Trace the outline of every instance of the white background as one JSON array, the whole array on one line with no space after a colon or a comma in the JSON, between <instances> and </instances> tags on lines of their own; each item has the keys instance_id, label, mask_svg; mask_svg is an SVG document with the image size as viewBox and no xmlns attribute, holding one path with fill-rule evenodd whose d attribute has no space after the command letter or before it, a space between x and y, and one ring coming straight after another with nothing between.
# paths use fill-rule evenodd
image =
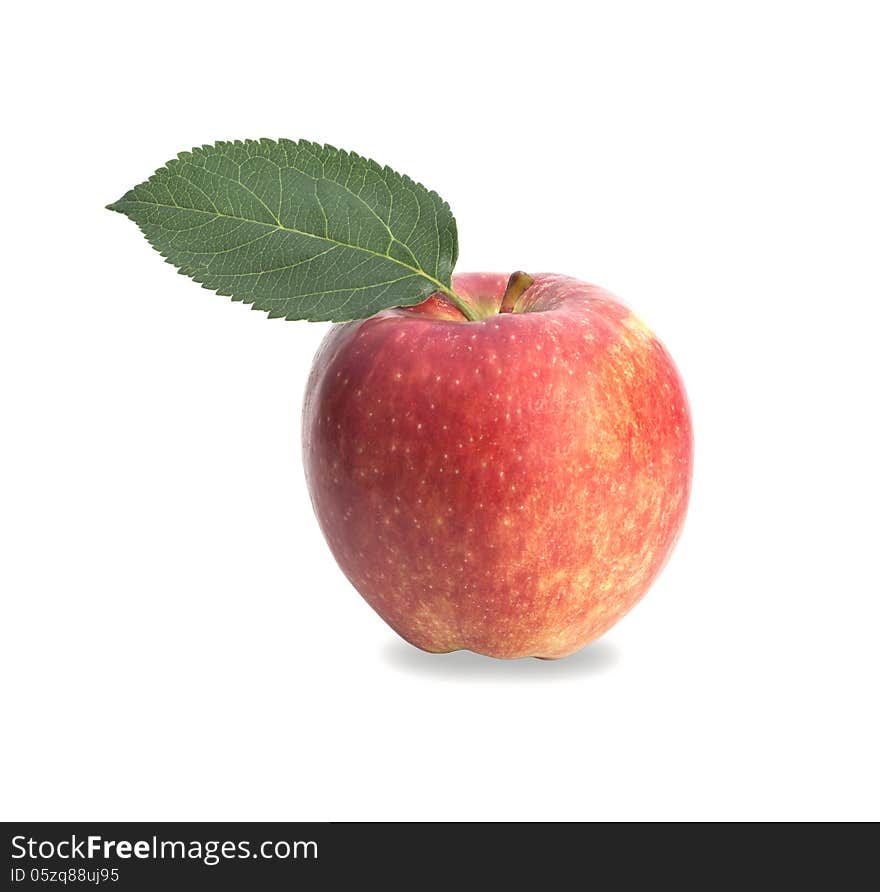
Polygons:
<instances>
[{"instance_id":1,"label":"white background","mask_svg":"<svg viewBox=\"0 0 880 892\"><path fill-rule=\"evenodd\" d=\"M877 110L880 32L871 3L352 3L18 4L5 12L2 225L0 584L2 591L2 818L28 819L878 819L878 586L880 239L880 133ZM308 138L350 148L411 174L450 200L460 225L460 270L549 270L575 275L615 290L657 330L679 363L692 400L698 454L691 512L676 555L644 602L601 640L567 661L501 663L467 654L428 656L401 642L349 587L322 541L307 500L299 454L299 411L310 358L328 326L274 321L197 287L162 262L129 221L102 208L183 148L219 139L265 136Z\"/></svg>"}]
</instances>

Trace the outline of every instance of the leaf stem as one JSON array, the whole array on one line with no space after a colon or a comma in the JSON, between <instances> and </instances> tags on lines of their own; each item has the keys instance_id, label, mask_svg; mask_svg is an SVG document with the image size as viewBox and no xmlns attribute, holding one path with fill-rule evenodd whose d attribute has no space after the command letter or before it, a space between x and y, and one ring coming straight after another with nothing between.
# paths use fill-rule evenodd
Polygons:
<instances>
[{"instance_id":1,"label":"leaf stem","mask_svg":"<svg viewBox=\"0 0 880 892\"><path fill-rule=\"evenodd\" d=\"M474 308L464 300L451 289L441 285L439 289L444 295L465 317L469 321L479 321L480 317L476 312Z\"/></svg>"}]
</instances>

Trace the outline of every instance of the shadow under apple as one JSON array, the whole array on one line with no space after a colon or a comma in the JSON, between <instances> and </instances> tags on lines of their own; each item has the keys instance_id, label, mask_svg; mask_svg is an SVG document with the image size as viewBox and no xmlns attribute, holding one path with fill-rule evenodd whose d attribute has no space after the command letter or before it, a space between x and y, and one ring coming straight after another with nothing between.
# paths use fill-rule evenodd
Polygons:
<instances>
[{"instance_id":1,"label":"shadow under apple","mask_svg":"<svg viewBox=\"0 0 880 892\"><path fill-rule=\"evenodd\" d=\"M607 640L600 640L567 657L557 660L544 660L532 658L505 660L491 658L468 651L459 651L443 654L433 654L422 651L400 639L393 639L385 649L385 658L388 664L405 672L442 679L482 680L549 683L556 679L567 679L601 674L613 668L620 658L619 650Z\"/></svg>"}]
</instances>

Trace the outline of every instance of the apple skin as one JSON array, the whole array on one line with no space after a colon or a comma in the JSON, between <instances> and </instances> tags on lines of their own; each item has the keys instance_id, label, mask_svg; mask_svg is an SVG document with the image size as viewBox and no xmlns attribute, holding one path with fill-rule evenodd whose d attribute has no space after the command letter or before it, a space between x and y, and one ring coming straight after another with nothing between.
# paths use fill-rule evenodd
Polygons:
<instances>
[{"instance_id":1,"label":"apple skin","mask_svg":"<svg viewBox=\"0 0 880 892\"><path fill-rule=\"evenodd\" d=\"M368 319L332 327L316 354L307 389L303 419L304 461L309 491L320 526L342 571L375 611L406 640L428 652L466 649L498 658L558 658L576 651L606 631L639 601L667 561L683 524L690 491L693 451L691 418L683 385L670 356L650 330L613 296L602 289L565 276L538 273L515 309L471 323L438 294L417 307L384 311ZM499 308L508 278L507 274L456 274L453 290L483 313Z\"/></svg>"}]
</instances>

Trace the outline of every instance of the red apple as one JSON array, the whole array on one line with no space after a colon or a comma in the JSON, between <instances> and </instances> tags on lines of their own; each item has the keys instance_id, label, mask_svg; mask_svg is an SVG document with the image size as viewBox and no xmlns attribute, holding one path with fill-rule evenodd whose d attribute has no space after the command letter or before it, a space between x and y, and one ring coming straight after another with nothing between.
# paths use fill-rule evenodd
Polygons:
<instances>
[{"instance_id":1,"label":"red apple","mask_svg":"<svg viewBox=\"0 0 880 892\"><path fill-rule=\"evenodd\" d=\"M499 312L508 277L500 274L456 274L453 289L486 318L471 322L438 294L415 308L387 310L365 320L333 326L314 360L305 401L303 427L305 468L313 506L332 552L348 579L380 616L407 641L431 653L468 649L489 656L558 658L570 654L605 632L640 600L669 557L686 515L692 468L692 428L684 387L669 354L649 329L609 292L566 276L539 273L511 312Z\"/></svg>"}]
</instances>

